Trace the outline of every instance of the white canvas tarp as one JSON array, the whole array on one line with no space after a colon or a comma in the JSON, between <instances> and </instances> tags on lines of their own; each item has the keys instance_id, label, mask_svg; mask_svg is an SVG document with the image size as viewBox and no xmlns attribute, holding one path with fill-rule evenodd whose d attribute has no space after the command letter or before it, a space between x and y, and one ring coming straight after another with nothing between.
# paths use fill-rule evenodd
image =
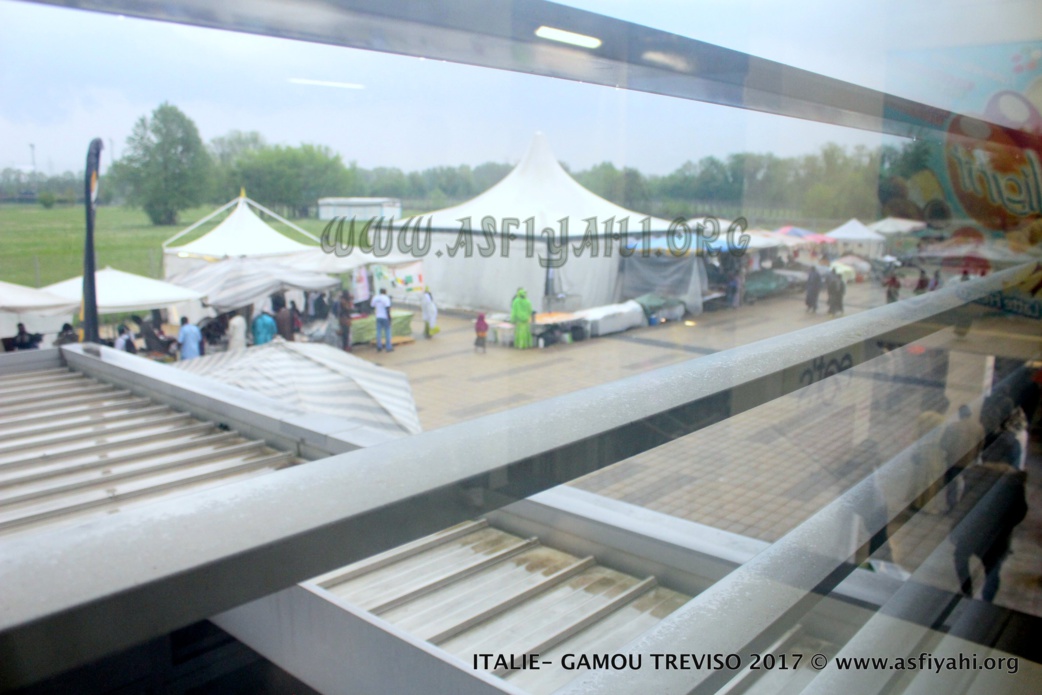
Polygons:
<instances>
[{"instance_id":1,"label":"white canvas tarp","mask_svg":"<svg viewBox=\"0 0 1042 695\"><path fill-rule=\"evenodd\" d=\"M358 444L420 433L422 429L407 378L404 374L378 366L325 344L288 342L277 338L270 343L245 349L219 353L176 363L179 368L273 398L287 405L317 415L333 416L351 421L360 433Z\"/></svg>"},{"instance_id":2,"label":"white canvas tarp","mask_svg":"<svg viewBox=\"0 0 1042 695\"><path fill-rule=\"evenodd\" d=\"M203 299L204 294L193 290L165 282L109 268L95 272L95 283L98 309L99 313L114 313L140 311L166 307L173 304ZM78 306L82 300L83 277L79 276L42 288L46 291L73 302Z\"/></svg>"},{"instance_id":3,"label":"white canvas tarp","mask_svg":"<svg viewBox=\"0 0 1042 695\"><path fill-rule=\"evenodd\" d=\"M239 257L207 264L170 278L171 283L197 291L207 296L206 304L221 312L229 311L266 300L272 293L289 290L316 291L325 291L339 286L339 281L326 275L289 268L277 262L263 259Z\"/></svg>"}]
</instances>

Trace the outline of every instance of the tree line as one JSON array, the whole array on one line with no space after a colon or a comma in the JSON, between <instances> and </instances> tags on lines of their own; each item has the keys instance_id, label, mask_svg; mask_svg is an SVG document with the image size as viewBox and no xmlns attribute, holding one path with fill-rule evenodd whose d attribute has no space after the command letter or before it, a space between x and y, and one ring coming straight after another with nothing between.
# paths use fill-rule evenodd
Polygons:
<instances>
[{"instance_id":1,"label":"tree line","mask_svg":"<svg viewBox=\"0 0 1042 695\"><path fill-rule=\"evenodd\" d=\"M426 211L473 198L504 178L514 165L490 162L475 166L439 166L409 173L393 167L361 168L325 146L313 144L290 146L269 144L260 133L233 131L204 144L192 120L172 104L162 104L151 115L140 117L129 136L122 157L111 165L101 185L102 202L123 203L141 207L155 224L176 224L179 211L203 204L224 204L245 188L251 198L290 217L303 217L314 211L318 198L340 196L372 196L400 198ZM929 154L921 141L899 148L845 148L829 143L817 152L796 157L779 157L773 154L741 153L689 161L667 175L646 175L631 166L619 169L608 161L571 174L586 188L620 206L665 217L713 212L702 208L754 208L782 210L795 219L875 219L888 195L900 189L902 178L921 168ZM69 202L82 187L82 180L70 173L30 181L16 169L0 171L0 196L12 198L31 190L65 196L57 202Z\"/></svg>"}]
</instances>

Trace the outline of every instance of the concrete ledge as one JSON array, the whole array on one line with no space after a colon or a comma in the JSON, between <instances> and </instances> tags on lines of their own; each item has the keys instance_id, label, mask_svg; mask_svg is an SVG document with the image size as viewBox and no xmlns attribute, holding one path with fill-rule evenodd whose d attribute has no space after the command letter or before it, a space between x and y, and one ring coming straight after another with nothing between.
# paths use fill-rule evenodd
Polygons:
<instances>
[{"instance_id":1,"label":"concrete ledge","mask_svg":"<svg viewBox=\"0 0 1042 695\"><path fill-rule=\"evenodd\" d=\"M66 363L74 369L90 376L128 389L137 394L190 413L198 418L224 424L250 438L263 440L273 447L285 451L291 451L304 458L313 459L355 450L364 445L383 443L369 431L359 431L363 444L355 444L353 430L360 429L348 420L329 416L316 416L278 402L270 398L140 357L102 346L87 344L76 344L60 348ZM382 441L390 441L395 437L387 437Z\"/></svg>"},{"instance_id":2,"label":"concrete ledge","mask_svg":"<svg viewBox=\"0 0 1042 695\"><path fill-rule=\"evenodd\" d=\"M0 353L0 376L30 371L61 368L66 366L59 349L55 348L27 350Z\"/></svg>"}]
</instances>

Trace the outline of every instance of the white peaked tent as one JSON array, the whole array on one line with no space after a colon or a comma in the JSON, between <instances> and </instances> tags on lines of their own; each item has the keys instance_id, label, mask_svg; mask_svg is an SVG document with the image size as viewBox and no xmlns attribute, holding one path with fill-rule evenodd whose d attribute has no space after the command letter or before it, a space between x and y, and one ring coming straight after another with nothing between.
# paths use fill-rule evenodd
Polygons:
<instances>
[{"instance_id":1,"label":"white peaked tent","mask_svg":"<svg viewBox=\"0 0 1042 695\"><path fill-rule=\"evenodd\" d=\"M285 224L309 239L318 242L316 237L247 197L243 194L163 243L165 277L170 278L207 263L230 257L257 257L278 258L306 251L315 247L288 238L261 220L253 210L258 210ZM220 224L200 238L180 246L172 246L173 243L229 209L230 213Z\"/></svg>"},{"instance_id":2,"label":"white peaked tent","mask_svg":"<svg viewBox=\"0 0 1042 695\"><path fill-rule=\"evenodd\" d=\"M354 428L341 434L362 446L422 432L421 426L407 377L402 373L383 368L324 344L288 342L277 339L264 345L209 355L175 364L179 368L273 398L291 408L298 408L318 416L331 416L349 420Z\"/></svg>"},{"instance_id":3,"label":"white peaked tent","mask_svg":"<svg viewBox=\"0 0 1042 695\"><path fill-rule=\"evenodd\" d=\"M502 181L478 196L462 204L413 218L410 224L432 229L430 250L423 256L425 282L441 305L473 309L507 309L518 286L526 288L538 309L548 286L554 296L566 296L569 308L585 308L611 304L628 297L620 297L620 242L605 245L605 226L617 233L624 222L632 240L637 239L643 224L653 233L666 233L671 222L617 206L582 187L561 167L542 133L536 133L522 160ZM693 258L667 260L686 264L688 282L682 293L690 311L701 311L702 261ZM592 220L599 238L596 257L587 246L579 256L574 250L580 246ZM546 269L539 260L548 256L546 228L553 229L556 246L549 256L561 262L559 267ZM506 231L517 236L514 241L505 243L504 220L516 220L516 225ZM458 248L454 256L449 253L462 239L472 242L472 249ZM528 226L534 230L534 243L525 238Z\"/></svg>"},{"instance_id":4,"label":"white peaked tent","mask_svg":"<svg viewBox=\"0 0 1042 695\"><path fill-rule=\"evenodd\" d=\"M95 283L98 309L99 313L112 313L142 311L163 307L182 302L201 300L206 295L196 291L165 282L109 268L95 272ZM63 298L78 305L82 300L83 277L79 276L42 288L46 291Z\"/></svg>"},{"instance_id":5,"label":"white peaked tent","mask_svg":"<svg viewBox=\"0 0 1042 695\"><path fill-rule=\"evenodd\" d=\"M826 236L833 238L839 241L858 242L877 242L884 241L885 237L881 234L870 229L865 225L856 219L850 219L842 225L826 233Z\"/></svg>"},{"instance_id":6,"label":"white peaked tent","mask_svg":"<svg viewBox=\"0 0 1042 695\"><path fill-rule=\"evenodd\" d=\"M826 233L827 236L836 240L846 249L863 253L874 258L882 254L886 237L878 232L874 231L856 219L850 219L842 225Z\"/></svg>"}]
</instances>

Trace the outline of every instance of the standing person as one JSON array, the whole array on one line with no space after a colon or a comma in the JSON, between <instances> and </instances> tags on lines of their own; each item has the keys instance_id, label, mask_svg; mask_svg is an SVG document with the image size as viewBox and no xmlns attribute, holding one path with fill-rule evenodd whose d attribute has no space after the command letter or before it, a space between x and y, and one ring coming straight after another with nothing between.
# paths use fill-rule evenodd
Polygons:
<instances>
[{"instance_id":1,"label":"standing person","mask_svg":"<svg viewBox=\"0 0 1042 695\"><path fill-rule=\"evenodd\" d=\"M475 344L475 351L479 350L484 354L486 351L486 345L489 326L486 320L484 313L479 313L475 325L475 332L476 336L474 346Z\"/></svg>"},{"instance_id":2,"label":"standing person","mask_svg":"<svg viewBox=\"0 0 1042 695\"><path fill-rule=\"evenodd\" d=\"M424 321L424 334L427 339L440 332L436 325L438 309L429 287L425 287L421 301L421 308Z\"/></svg>"},{"instance_id":3,"label":"standing person","mask_svg":"<svg viewBox=\"0 0 1042 695\"><path fill-rule=\"evenodd\" d=\"M845 313L844 303L846 287L846 283L843 277L839 273L838 271L834 271L837 280L838 290L838 313L841 315Z\"/></svg>"},{"instance_id":4,"label":"standing person","mask_svg":"<svg viewBox=\"0 0 1042 695\"><path fill-rule=\"evenodd\" d=\"M886 291L886 300L888 304L898 301L901 284L895 273L890 273L884 283Z\"/></svg>"},{"instance_id":5,"label":"standing person","mask_svg":"<svg viewBox=\"0 0 1042 695\"><path fill-rule=\"evenodd\" d=\"M236 312L229 321L228 326L228 350L238 350L247 348L247 327L245 318L240 313Z\"/></svg>"},{"instance_id":6,"label":"standing person","mask_svg":"<svg viewBox=\"0 0 1042 695\"><path fill-rule=\"evenodd\" d=\"M535 319L531 303L527 298L527 293L523 288L519 288L512 304L510 321L515 325L514 347L520 349L527 349L532 347L531 323Z\"/></svg>"},{"instance_id":7,"label":"standing person","mask_svg":"<svg viewBox=\"0 0 1042 695\"><path fill-rule=\"evenodd\" d=\"M296 333L301 331L303 327L303 321L301 312L294 301L290 301L290 310L293 332Z\"/></svg>"},{"instance_id":8,"label":"standing person","mask_svg":"<svg viewBox=\"0 0 1042 695\"><path fill-rule=\"evenodd\" d=\"M861 508L858 513L866 530L870 535L868 554L872 555L887 543L889 515L888 506L877 476L877 471L884 464L876 441L866 438L854 448L852 455L846 466L851 470L867 472L867 477L871 477L871 487L870 492L863 501L867 506Z\"/></svg>"},{"instance_id":9,"label":"standing person","mask_svg":"<svg viewBox=\"0 0 1042 695\"><path fill-rule=\"evenodd\" d=\"M391 331L391 301L385 289L380 289L379 294L371 300L371 305L374 311L376 319L376 334L377 351L383 350L385 344L387 352L393 351L393 347ZM384 344L381 343L381 336L385 337Z\"/></svg>"},{"instance_id":10,"label":"standing person","mask_svg":"<svg viewBox=\"0 0 1042 695\"><path fill-rule=\"evenodd\" d=\"M917 283L914 289L914 294L919 295L926 293L929 289L930 281L928 276L925 270L921 269L919 279L918 277Z\"/></svg>"},{"instance_id":11,"label":"standing person","mask_svg":"<svg viewBox=\"0 0 1042 695\"><path fill-rule=\"evenodd\" d=\"M336 309L341 347L344 351L351 352L351 337L352 313L354 308L352 299L350 294L347 290L343 290L339 299L336 305Z\"/></svg>"},{"instance_id":12,"label":"standing person","mask_svg":"<svg viewBox=\"0 0 1042 695\"><path fill-rule=\"evenodd\" d=\"M929 284L928 291L934 291L940 288L942 285L941 270L936 270Z\"/></svg>"},{"instance_id":13,"label":"standing person","mask_svg":"<svg viewBox=\"0 0 1042 695\"><path fill-rule=\"evenodd\" d=\"M180 323L181 324L178 336L178 343L180 347L181 361L197 358L202 354L202 335L198 327L188 321L188 317L182 317Z\"/></svg>"},{"instance_id":14,"label":"standing person","mask_svg":"<svg viewBox=\"0 0 1042 695\"><path fill-rule=\"evenodd\" d=\"M808 276L805 303L807 312L816 314L818 307L818 303L822 285L822 278L816 264L811 266Z\"/></svg>"},{"instance_id":15,"label":"standing person","mask_svg":"<svg viewBox=\"0 0 1042 695\"><path fill-rule=\"evenodd\" d=\"M945 477L946 492L949 511L956 506L960 495L958 482L953 483L964 470L976 462L980 454L984 438L984 429L972 416L972 411L969 405L964 404L959 407L959 420L948 425L941 437L940 444L946 455L946 463L948 467Z\"/></svg>"},{"instance_id":16,"label":"standing person","mask_svg":"<svg viewBox=\"0 0 1042 695\"><path fill-rule=\"evenodd\" d=\"M65 323L62 327L61 331L56 338L53 343L55 347L79 342L79 336L69 323Z\"/></svg>"},{"instance_id":17,"label":"standing person","mask_svg":"<svg viewBox=\"0 0 1042 695\"><path fill-rule=\"evenodd\" d=\"M118 329L119 333L117 338L114 343L114 349L134 354L138 353L134 340L133 334L125 324L121 324Z\"/></svg>"},{"instance_id":18,"label":"standing person","mask_svg":"<svg viewBox=\"0 0 1042 695\"><path fill-rule=\"evenodd\" d=\"M845 292L845 284L842 277L834 267L827 277L826 287L829 307L828 312L830 316L844 313L843 304L843 296Z\"/></svg>"},{"instance_id":19,"label":"standing person","mask_svg":"<svg viewBox=\"0 0 1042 695\"><path fill-rule=\"evenodd\" d=\"M254 341L254 345L262 345L271 341L277 333L277 326L274 318L267 311L263 311L253 320L252 329Z\"/></svg>"},{"instance_id":20,"label":"standing person","mask_svg":"<svg viewBox=\"0 0 1042 695\"><path fill-rule=\"evenodd\" d=\"M290 342L294 341L293 318L291 311L282 303L277 310L275 317L275 321L278 334L285 340Z\"/></svg>"},{"instance_id":21,"label":"standing person","mask_svg":"<svg viewBox=\"0 0 1042 695\"><path fill-rule=\"evenodd\" d=\"M981 598L988 603L993 601L999 589L1002 564L1009 553L1013 530L1025 517L1028 509L1025 492L1026 474L1004 463L986 463L971 467L965 472L966 494L960 505L961 514L957 514L958 521L950 537L955 547L953 560L962 593L971 599L974 592L968 563L970 556L977 556L985 568L985 578Z\"/></svg>"}]
</instances>

